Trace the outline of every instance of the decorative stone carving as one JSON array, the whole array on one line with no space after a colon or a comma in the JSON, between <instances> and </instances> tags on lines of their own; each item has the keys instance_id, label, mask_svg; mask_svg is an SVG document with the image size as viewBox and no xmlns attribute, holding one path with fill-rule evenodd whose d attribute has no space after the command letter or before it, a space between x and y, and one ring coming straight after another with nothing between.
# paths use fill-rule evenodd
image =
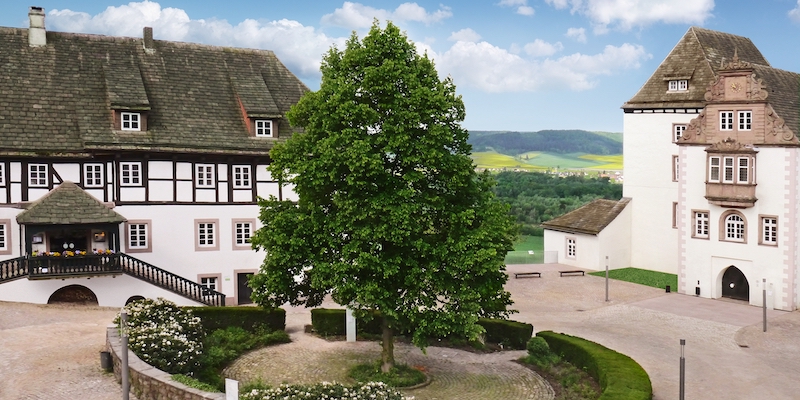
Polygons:
<instances>
[{"instance_id":1,"label":"decorative stone carving","mask_svg":"<svg viewBox=\"0 0 800 400\"><path fill-rule=\"evenodd\" d=\"M717 76L714 82L708 87L704 97L707 102L710 102L724 99L725 90L724 86L725 82L722 76Z\"/></svg>"},{"instance_id":2,"label":"decorative stone carving","mask_svg":"<svg viewBox=\"0 0 800 400\"><path fill-rule=\"evenodd\" d=\"M679 142L695 142L701 138L704 134L705 120L705 108L698 115L698 116L691 120L682 134Z\"/></svg>"},{"instance_id":3,"label":"decorative stone carving","mask_svg":"<svg viewBox=\"0 0 800 400\"><path fill-rule=\"evenodd\" d=\"M730 137L727 137L721 141L713 144L706 149L707 152L715 152L734 153L749 152L755 153L755 149L750 145L746 145L741 143Z\"/></svg>"},{"instance_id":4,"label":"decorative stone carving","mask_svg":"<svg viewBox=\"0 0 800 400\"><path fill-rule=\"evenodd\" d=\"M768 96L768 92L765 88L765 86L762 79L757 79L754 73L749 76L748 83L748 87L747 91L748 99L755 100L766 100Z\"/></svg>"},{"instance_id":5,"label":"decorative stone carving","mask_svg":"<svg viewBox=\"0 0 800 400\"><path fill-rule=\"evenodd\" d=\"M750 69L751 65L749 62L741 61L738 56L738 49L735 49L734 56L730 62L726 63L724 59L721 60L720 70L729 70L746 69Z\"/></svg>"},{"instance_id":6,"label":"decorative stone carving","mask_svg":"<svg viewBox=\"0 0 800 400\"><path fill-rule=\"evenodd\" d=\"M777 114L771 105L767 105L765 112L765 129L767 134L771 134L774 136L781 135L782 140L787 141L795 141L795 134L786 125L784 119L777 115Z\"/></svg>"}]
</instances>

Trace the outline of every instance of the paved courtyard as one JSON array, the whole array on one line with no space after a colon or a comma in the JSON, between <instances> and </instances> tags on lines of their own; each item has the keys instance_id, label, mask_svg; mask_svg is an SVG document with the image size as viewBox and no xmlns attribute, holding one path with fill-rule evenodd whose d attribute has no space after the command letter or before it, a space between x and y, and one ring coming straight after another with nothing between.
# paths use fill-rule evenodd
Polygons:
<instances>
[{"instance_id":1,"label":"paved courtyard","mask_svg":"<svg viewBox=\"0 0 800 400\"><path fill-rule=\"evenodd\" d=\"M512 265L509 272L536 270L542 272L542 278L510 279L507 286L520 312L511 318L534 324L535 330L552 330L584 337L631 356L643 366L652 379L656 399L674 399L678 397L679 339L686 339L686 398L691 399L795 399L800 387L800 312L769 311L768 333L761 332L761 309L736 302L703 299L611 280L610 302L604 302L604 279L591 276L559 277L557 265ZM121 398L119 385L99 368L99 351L103 349L105 328L116 313L116 309L62 305L46 306L0 302L0 395L0 399L68 399L97 400ZM396 350L398 359L428 369L433 375L432 385L409 393L420 399L551 399L552 393L536 374L510 361L523 355L521 351L480 355L442 348L429 348L426 355L411 346L399 345ZM302 326L311 322L309 311L301 308L288 308L287 328L295 342L249 353L228 369L231 375L244 379L260 376L267 381L273 379L278 383L342 379L341 365L378 357L378 344L370 342L348 343L326 341L304 334Z\"/></svg>"}]
</instances>

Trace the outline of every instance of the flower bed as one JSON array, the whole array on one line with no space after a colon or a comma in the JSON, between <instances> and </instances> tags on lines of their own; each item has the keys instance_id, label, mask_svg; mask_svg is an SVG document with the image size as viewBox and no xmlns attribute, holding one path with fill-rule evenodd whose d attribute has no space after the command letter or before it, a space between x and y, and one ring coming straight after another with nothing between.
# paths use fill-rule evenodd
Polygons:
<instances>
[{"instance_id":1,"label":"flower bed","mask_svg":"<svg viewBox=\"0 0 800 400\"><path fill-rule=\"evenodd\" d=\"M413 397L406 397L396 390L381 382L373 382L349 386L338 383L323 382L315 385L282 385L276 388L262 389L254 389L246 393L240 394L240 400L316 400L320 399L339 400L413 400Z\"/></svg>"}]
</instances>

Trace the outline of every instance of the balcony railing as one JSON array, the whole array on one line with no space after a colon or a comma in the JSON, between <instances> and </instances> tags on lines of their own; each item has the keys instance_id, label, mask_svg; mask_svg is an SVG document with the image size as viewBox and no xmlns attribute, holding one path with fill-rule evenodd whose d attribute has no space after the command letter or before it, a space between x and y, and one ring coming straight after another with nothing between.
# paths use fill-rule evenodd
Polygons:
<instances>
[{"instance_id":1,"label":"balcony railing","mask_svg":"<svg viewBox=\"0 0 800 400\"><path fill-rule=\"evenodd\" d=\"M101 255L91 254L79 256L60 257L50 256L29 256L0 261L0 283L25 277L34 280L121 274L127 274L159 287L203 304L214 306L224 306L226 294L221 293L207 288L197 283L138 259L129 256L123 253Z\"/></svg>"}]
</instances>

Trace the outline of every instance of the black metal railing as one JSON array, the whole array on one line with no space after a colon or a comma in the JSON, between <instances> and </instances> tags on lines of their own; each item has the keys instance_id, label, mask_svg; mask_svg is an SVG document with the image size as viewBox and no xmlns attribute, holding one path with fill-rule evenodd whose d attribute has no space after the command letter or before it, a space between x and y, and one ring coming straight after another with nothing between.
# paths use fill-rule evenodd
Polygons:
<instances>
[{"instance_id":1,"label":"black metal railing","mask_svg":"<svg viewBox=\"0 0 800 400\"><path fill-rule=\"evenodd\" d=\"M187 298L211 306L225 306L225 294L207 288L197 283L143 261L123 253L116 255L122 272Z\"/></svg>"},{"instance_id":2,"label":"black metal railing","mask_svg":"<svg viewBox=\"0 0 800 400\"><path fill-rule=\"evenodd\" d=\"M98 255L94 254L79 256L62 257L42 256L28 256L0 261L0 283L26 277L30 279L49 279L69 277L106 275L124 273L197 302L211 306L224 306L226 295L203 286L195 282L123 253Z\"/></svg>"},{"instance_id":3,"label":"black metal railing","mask_svg":"<svg viewBox=\"0 0 800 400\"><path fill-rule=\"evenodd\" d=\"M0 261L0 283L10 281L28 276L28 272L24 257L16 258Z\"/></svg>"}]
</instances>

